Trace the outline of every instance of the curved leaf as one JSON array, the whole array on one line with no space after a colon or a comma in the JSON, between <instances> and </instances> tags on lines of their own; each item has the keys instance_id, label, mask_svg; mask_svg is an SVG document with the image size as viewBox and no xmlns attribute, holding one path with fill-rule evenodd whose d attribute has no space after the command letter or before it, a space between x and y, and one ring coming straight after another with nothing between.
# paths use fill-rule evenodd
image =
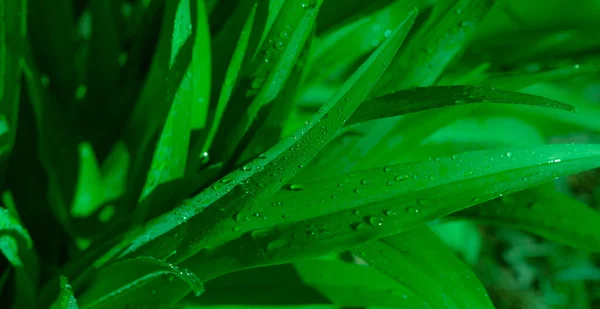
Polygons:
<instances>
[{"instance_id":1,"label":"curved leaf","mask_svg":"<svg viewBox=\"0 0 600 309\"><path fill-rule=\"evenodd\" d=\"M368 242L353 249L354 254L366 261L375 268L421 297L434 308L454 308L458 309L479 308L494 308L483 286L476 276L446 245L441 242L428 227L420 227L394 236L383 238L378 241Z\"/></svg>"},{"instance_id":2,"label":"curved leaf","mask_svg":"<svg viewBox=\"0 0 600 309\"><path fill-rule=\"evenodd\" d=\"M255 230L217 249L201 253L183 263L183 267L189 267L201 277L210 277L236 269L288 262L307 257L342 250L369 240L388 236L405 231L432 220L491 199L535 186L561 176L568 175L600 166L600 145L547 145L538 147L476 151L428 160L351 173L340 179L325 180L304 184L294 184L275 196L269 204L260 204L239 214L237 230Z\"/></svg>"},{"instance_id":3,"label":"curved leaf","mask_svg":"<svg viewBox=\"0 0 600 309\"><path fill-rule=\"evenodd\" d=\"M457 212L453 216L464 218L487 224L521 229L573 247L596 252L600 251L600 232L597 227L600 222L600 213L581 202L559 192L552 188L538 187L502 197L474 207Z\"/></svg>"},{"instance_id":4,"label":"curved leaf","mask_svg":"<svg viewBox=\"0 0 600 309\"><path fill-rule=\"evenodd\" d=\"M118 262L103 269L95 275L93 282L87 282L90 284L78 298L82 308L119 308L127 306L146 306L146 308L169 308L192 290L199 296L204 292L203 284L197 277L188 271L152 258L136 258ZM148 302L149 296L152 301Z\"/></svg>"},{"instance_id":5,"label":"curved leaf","mask_svg":"<svg viewBox=\"0 0 600 309\"><path fill-rule=\"evenodd\" d=\"M348 121L348 125L369 120L395 116L427 110L466 104L481 103L495 103L518 104L528 105L574 111L574 107L558 101L528 94L482 87L462 86L439 86L433 87L413 88L409 90L398 91L387 95L368 100L359 106L356 111Z\"/></svg>"}]
</instances>

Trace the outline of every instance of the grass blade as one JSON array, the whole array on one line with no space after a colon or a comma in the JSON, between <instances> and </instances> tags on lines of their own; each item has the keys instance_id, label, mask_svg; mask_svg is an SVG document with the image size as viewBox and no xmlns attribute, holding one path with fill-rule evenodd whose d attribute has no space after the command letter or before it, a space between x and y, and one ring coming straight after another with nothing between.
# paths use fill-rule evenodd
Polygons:
<instances>
[{"instance_id":1,"label":"grass blade","mask_svg":"<svg viewBox=\"0 0 600 309\"><path fill-rule=\"evenodd\" d=\"M428 27L423 27L413 35L405 47L404 52L397 57L390 66L390 70L383 76L373 94L385 94L400 90L416 87L430 86L436 82L451 61L463 50L473 34L476 27L491 8L495 2L494 0L459 0L452 7L448 7L448 11L438 19L436 14L431 16L431 22Z\"/></svg>"},{"instance_id":2,"label":"grass blade","mask_svg":"<svg viewBox=\"0 0 600 309\"><path fill-rule=\"evenodd\" d=\"M333 303L342 306L354 307L371 306L379 306L405 308L432 308L418 295L404 285L396 283L393 279L387 278L372 267L336 261L313 260L294 262L295 269L306 284L316 289Z\"/></svg>"},{"instance_id":3,"label":"grass blade","mask_svg":"<svg viewBox=\"0 0 600 309\"><path fill-rule=\"evenodd\" d=\"M600 145L547 145L528 148L476 151L406 164L352 173L341 179L319 181L309 184L295 184L274 197L271 203L260 205L262 220L238 220L237 230L250 231L242 237L212 251L203 253L182 263L201 277L209 277L236 269L289 262L310 256L339 251L366 241L388 236L405 231L432 220L497 197L529 188L562 176L598 167L600 163ZM252 217L255 211L243 212L241 218Z\"/></svg>"},{"instance_id":4,"label":"grass blade","mask_svg":"<svg viewBox=\"0 0 600 309\"><path fill-rule=\"evenodd\" d=\"M257 7L254 1L244 1L237 8L233 16L212 43L212 53L221 57L214 57L212 64L213 68L211 77L212 93L207 113L207 122L194 143L189 155L190 161L187 168L188 173L194 173L198 170L200 165L206 163L210 160L208 152L212 144L218 129L224 112L233 92L241 77L240 71L244 60L244 55L249 52L248 46L255 19Z\"/></svg>"},{"instance_id":5,"label":"grass blade","mask_svg":"<svg viewBox=\"0 0 600 309\"><path fill-rule=\"evenodd\" d=\"M162 243L161 239L172 241L174 234L180 235L176 227L185 222L194 224L188 224L190 237L184 241L182 247L172 259L180 261L188 257L204 247L207 242L218 242L235 236L239 231L234 232L226 226L236 226L235 216L242 210L267 199L286 183L281 179L288 179L298 172L298 165L307 164L324 146L325 142L329 140L367 95L401 44L415 17L414 11L394 32L365 63L331 101L309 121L308 125L297 133L281 142L255 161L217 182L212 189L206 190L179 208L151 222L129 243L124 243L107 253L105 260L119 253L120 257L142 253L141 249L150 250L153 242ZM203 212L202 216L197 216L209 204L214 204ZM330 117L329 113L337 113L338 117ZM230 205L227 209L219 205ZM128 246L123 252L123 246ZM206 224L203 220L209 220Z\"/></svg>"},{"instance_id":6,"label":"grass blade","mask_svg":"<svg viewBox=\"0 0 600 309\"><path fill-rule=\"evenodd\" d=\"M78 309L79 307L77 301L74 296L73 291L70 284L68 282L68 278L61 276L60 279L60 292L56 301L48 309Z\"/></svg>"},{"instance_id":7,"label":"grass blade","mask_svg":"<svg viewBox=\"0 0 600 309\"><path fill-rule=\"evenodd\" d=\"M419 227L410 231L376 241L368 242L353 249L354 254L362 258L375 268L421 297L434 308L494 308L483 286L474 273L443 243L436 236L428 227Z\"/></svg>"},{"instance_id":8,"label":"grass blade","mask_svg":"<svg viewBox=\"0 0 600 309\"><path fill-rule=\"evenodd\" d=\"M600 251L600 235L597 227L600 220L600 213L581 202L557 191L551 187L538 187L510 195L467 209L458 212L452 216L472 220L482 223L520 229L577 248L595 252Z\"/></svg>"},{"instance_id":9,"label":"grass blade","mask_svg":"<svg viewBox=\"0 0 600 309\"><path fill-rule=\"evenodd\" d=\"M13 213L12 215L7 209L0 207L0 251L2 254L14 268L15 272L14 276L15 280L14 308L24 308L34 306L36 293L39 277L37 256L34 250L32 240L27 231Z\"/></svg>"},{"instance_id":10,"label":"grass blade","mask_svg":"<svg viewBox=\"0 0 600 309\"><path fill-rule=\"evenodd\" d=\"M439 86L435 87L414 88L396 92L369 100L363 103L348 121L347 125L369 120L395 116L427 110L473 103L491 103L520 104L574 111L574 107L554 100L528 94L521 93L490 88L466 86Z\"/></svg>"},{"instance_id":11,"label":"grass blade","mask_svg":"<svg viewBox=\"0 0 600 309\"><path fill-rule=\"evenodd\" d=\"M302 0L291 0L284 3L271 28L262 43L256 56L252 60L248 69L242 72L243 76L239 87L226 108L219 132L217 132L216 139L222 142L213 145L212 151L220 154L225 163L224 167L229 168L237 159L232 157L246 133L257 119L260 109L272 107L274 101L283 89L308 39L312 33L314 22L322 0L310 2L315 4L309 6ZM243 113L238 112L245 109Z\"/></svg>"},{"instance_id":12,"label":"grass blade","mask_svg":"<svg viewBox=\"0 0 600 309\"><path fill-rule=\"evenodd\" d=\"M94 278L94 282L77 298L83 308L117 308L129 306L145 306L150 309L155 308L170 308L180 299L192 289L198 297L204 290L202 283L192 274L187 271L161 261L149 258L136 258L115 263L101 270ZM153 301L149 304L148 297L152 297Z\"/></svg>"}]
</instances>

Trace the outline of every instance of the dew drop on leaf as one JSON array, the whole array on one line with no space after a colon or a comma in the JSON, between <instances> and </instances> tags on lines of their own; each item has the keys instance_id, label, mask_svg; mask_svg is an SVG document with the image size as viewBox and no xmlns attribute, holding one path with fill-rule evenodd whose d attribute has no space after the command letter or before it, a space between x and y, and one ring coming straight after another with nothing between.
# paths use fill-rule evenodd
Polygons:
<instances>
[{"instance_id":1,"label":"dew drop on leaf","mask_svg":"<svg viewBox=\"0 0 600 309\"><path fill-rule=\"evenodd\" d=\"M422 212L422 209L420 207L414 206L409 206L411 207L407 207L405 211L410 214L416 214Z\"/></svg>"},{"instance_id":2,"label":"dew drop on leaf","mask_svg":"<svg viewBox=\"0 0 600 309\"><path fill-rule=\"evenodd\" d=\"M395 177L395 180L398 181L402 181L406 180L409 176L405 174L401 175L399 175Z\"/></svg>"},{"instance_id":3,"label":"dew drop on leaf","mask_svg":"<svg viewBox=\"0 0 600 309\"><path fill-rule=\"evenodd\" d=\"M394 211L390 210L386 210L385 212L384 210L384 215L387 216L394 216L397 214Z\"/></svg>"},{"instance_id":4,"label":"dew drop on leaf","mask_svg":"<svg viewBox=\"0 0 600 309\"><path fill-rule=\"evenodd\" d=\"M370 180L365 178L366 179L362 179L361 182L362 185L368 185L370 182Z\"/></svg>"},{"instance_id":5,"label":"dew drop on leaf","mask_svg":"<svg viewBox=\"0 0 600 309\"><path fill-rule=\"evenodd\" d=\"M288 189L292 191L300 191L304 189L304 187L302 185L298 184L292 184L288 186Z\"/></svg>"},{"instance_id":6,"label":"dew drop on leaf","mask_svg":"<svg viewBox=\"0 0 600 309\"><path fill-rule=\"evenodd\" d=\"M368 222L374 227L377 227L382 225L383 224L383 220L384 219L373 216L369 216L368 218Z\"/></svg>"},{"instance_id":7,"label":"dew drop on leaf","mask_svg":"<svg viewBox=\"0 0 600 309\"><path fill-rule=\"evenodd\" d=\"M366 228L366 225L363 223L352 223L351 226L352 230L357 231L362 230Z\"/></svg>"}]
</instances>

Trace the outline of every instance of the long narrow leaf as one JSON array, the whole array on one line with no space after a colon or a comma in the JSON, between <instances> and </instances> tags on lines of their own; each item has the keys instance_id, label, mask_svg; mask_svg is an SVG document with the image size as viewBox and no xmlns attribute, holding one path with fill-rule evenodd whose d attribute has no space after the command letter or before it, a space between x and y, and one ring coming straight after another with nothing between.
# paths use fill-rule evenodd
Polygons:
<instances>
[{"instance_id":1,"label":"long narrow leaf","mask_svg":"<svg viewBox=\"0 0 600 309\"><path fill-rule=\"evenodd\" d=\"M446 245L441 242L428 227L419 227L407 232L384 238L378 241L368 242L353 249L355 254L392 279L408 288L421 297L434 308L494 308L483 286L476 276Z\"/></svg>"},{"instance_id":2,"label":"long narrow leaf","mask_svg":"<svg viewBox=\"0 0 600 309\"><path fill-rule=\"evenodd\" d=\"M486 224L515 228L524 230L573 247L595 252L600 251L600 234L597 226L600 221L600 213L581 202L564 194L557 192L554 188L539 187L509 195L456 213L455 216L472 220Z\"/></svg>"}]
</instances>

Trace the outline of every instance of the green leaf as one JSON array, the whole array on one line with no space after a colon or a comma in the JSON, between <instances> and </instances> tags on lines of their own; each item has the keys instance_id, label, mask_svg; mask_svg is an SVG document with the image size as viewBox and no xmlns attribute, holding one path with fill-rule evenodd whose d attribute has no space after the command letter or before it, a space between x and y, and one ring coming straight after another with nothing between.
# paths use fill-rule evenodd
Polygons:
<instances>
[{"instance_id":1,"label":"green leaf","mask_svg":"<svg viewBox=\"0 0 600 309\"><path fill-rule=\"evenodd\" d=\"M37 256L34 250L32 240L27 231L21 224L17 218L4 208L0 207L0 250L15 270L15 283L14 308L22 308L34 306L35 300L35 295L39 277Z\"/></svg>"},{"instance_id":2,"label":"green leaf","mask_svg":"<svg viewBox=\"0 0 600 309\"><path fill-rule=\"evenodd\" d=\"M75 299L71 285L68 283L68 279L62 275L60 278L60 292L56 300L50 307L50 309L78 309L79 307L76 299Z\"/></svg>"},{"instance_id":3,"label":"green leaf","mask_svg":"<svg viewBox=\"0 0 600 309\"><path fill-rule=\"evenodd\" d=\"M210 96L211 84L211 62L212 58L210 44L210 36L207 12L205 1L194 1L192 4L192 10L196 7L196 13L191 15L197 17L193 26L194 46L192 53L192 58L188 72L188 77L191 78L192 89L191 102L191 129L197 129L204 128L206 121L208 104Z\"/></svg>"},{"instance_id":4,"label":"green leaf","mask_svg":"<svg viewBox=\"0 0 600 309\"><path fill-rule=\"evenodd\" d=\"M239 214L236 229L243 231L253 231L212 251L202 253L182 263L182 267L188 267L201 277L211 277L237 269L283 263L330 252L336 252L367 241L392 235L415 227L432 220L483 202L547 182L555 178L591 169L600 166L600 145L542 145L537 147L498 149L470 152L421 161L354 172L337 179L328 179L302 184L293 184L273 197L270 202L257 205Z\"/></svg>"},{"instance_id":5,"label":"green leaf","mask_svg":"<svg viewBox=\"0 0 600 309\"><path fill-rule=\"evenodd\" d=\"M124 139L128 148L132 153L132 165L129 171L127 193L122 202L123 206L118 208L119 212L128 213L136 205L143 190L148 173L157 144L159 130L163 128L174 100L179 94L182 80L186 74L192 57L193 39L190 18L190 0L167 1L158 46L145 84L124 134ZM188 107L187 115L187 131L192 117L189 113L189 98L181 98L183 106L176 105L176 109ZM180 151L179 136L173 136L177 143L178 152ZM174 171L179 171L184 163L174 167ZM177 134L186 128L185 124L181 128L177 128ZM156 162L161 170L164 162ZM188 140L184 138L185 148ZM168 143L172 141L164 141Z\"/></svg>"},{"instance_id":6,"label":"green leaf","mask_svg":"<svg viewBox=\"0 0 600 309\"><path fill-rule=\"evenodd\" d=\"M241 76L240 72L245 54L252 51L248 49L251 32L253 28L256 11L255 1L244 1L236 9L232 18L228 22L225 27L212 41L212 54L221 56L213 57L211 83L212 88L210 102L207 113L207 122L200 136L196 140L189 154L190 161L187 168L189 173L195 173L200 165L209 161L208 152L212 144L220 124L224 111Z\"/></svg>"},{"instance_id":7,"label":"green leaf","mask_svg":"<svg viewBox=\"0 0 600 309\"><path fill-rule=\"evenodd\" d=\"M295 268L305 284L314 287L333 303L338 305L351 307L366 306L379 306L401 308L433 308L418 295L411 291L410 287L397 283L378 272L374 268L364 265L359 265L334 261L309 260L294 263Z\"/></svg>"},{"instance_id":8,"label":"green leaf","mask_svg":"<svg viewBox=\"0 0 600 309\"><path fill-rule=\"evenodd\" d=\"M240 233L231 229L236 225L236 215L240 211L267 199L285 184L285 180L297 173L299 166L308 162L323 148L325 142L329 140L367 95L401 44L415 17L415 12L412 12L404 23L400 24L384 44L383 43L330 102L308 122L307 126L281 142L263 155L243 168L234 172L213 185L212 189L206 190L183 205L148 224L131 242L126 250L120 253L121 257L133 254L145 246L147 250L152 247L152 242L162 243L161 239L172 239L176 229L183 221L188 223L190 238L186 239L184 244L173 258L178 261L186 258L200 250L208 242L219 242L234 237ZM121 249L115 249L108 253L107 257L119 253ZM206 209L201 216L197 216L209 204L213 206ZM338 115L330 118L329 113L334 113ZM226 210L223 205L229 206Z\"/></svg>"},{"instance_id":9,"label":"green leaf","mask_svg":"<svg viewBox=\"0 0 600 309\"><path fill-rule=\"evenodd\" d=\"M304 282L298 272L292 264L250 269L225 275L205 283L206 292L200 297L189 296L181 302L200 306L249 305L263 306L286 305L293 305L298 306L312 304L330 304L331 302L315 288Z\"/></svg>"},{"instance_id":10,"label":"green leaf","mask_svg":"<svg viewBox=\"0 0 600 309\"><path fill-rule=\"evenodd\" d=\"M402 21L405 15L415 7L414 1L396 1L382 9L367 15L354 22L347 24L340 28L319 38L316 44L314 59L311 64L310 84L321 84L327 79L340 74L340 71L351 69L353 64L363 56L371 52L391 34L393 28ZM359 9L364 7L364 3L347 4L343 6L335 5L328 5L336 2L325 1L326 10L334 10L337 14L353 5L360 5ZM332 15L322 11L317 19ZM380 3L385 1L375 1ZM372 2L367 6L372 6Z\"/></svg>"},{"instance_id":11,"label":"green leaf","mask_svg":"<svg viewBox=\"0 0 600 309\"><path fill-rule=\"evenodd\" d=\"M202 283L197 277L188 271L152 258L137 258L118 262L103 269L94 276L94 280L77 299L83 308L120 308L124 306L145 306L149 308L170 308L192 289L198 297L204 290ZM79 285L86 283L78 282Z\"/></svg>"},{"instance_id":12,"label":"green leaf","mask_svg":"<svg viewBox=\"0 0 600 309\"><path fill-rule=\"evenodd\" d=\"M469 219L481 223L520 229L577 248L595 252L600 251L600 235L597 227L600 220L600 213L581 202L560 192L551 187L538 187L505 196L471 208L455 213L454 216Z\"/></svg>"},{"instance_id":13,"label":"green leaf","mask_svg":"<svg viewBox=\"0 0 600 309\"><path fill-rule=\"evenodd\" d=\"M23 0L11 1L0 4L0 22L2 25L0 28L0 187L3 183L6 157L10 154L15 140L20 97L21 81L20 59L23 55L25 47L26 25L26 2Z\"/></svg>"},{"instance_id":14,"label":"green leaf","mask_svg":"<svg viewBox=\"0 0 600 309\"><path fill-rule=\"evenodd\" d=\"M18 220L11 215L8 210L4 208L0 208L0 250L14 267L24 267L21 256L20 255L30 251L33 249L33 243L28 233L24 227L22 227Z\"/></svg>"},{"instance_id":15,"label":"green leaf","mask_svg":"<svg viewBox=\"0 0 600 309\"><path fill-rule=\"evenodd\" d=\"M257 116L262 109L272 107L274 101L284 88L295 65L308 39L311 35L317 13L323 0L318 0L307 2L302 0L285 1L277 17L247 69L243 68L240 84L231 101L227 106L222 120L221 127L216 136L220 143L214 144L210 151L220 154L220 158L225 162L225 167L229 167L236 162L236 158L232 156L241 145L246 146L242 140L252 125L258 120Z\"/></svg>"},{"instance_id":16,"label":"green leaf","mask_svg":"<svg viewBox=\"0 0 600 309\"><path fill-rule=\"evenodd\" d=\"M485 289L474 273L444 244L443 244L428 227L419 227L407 232L384 238L378 241L368 242L353 249L354 254L358 256L383 273L421 297L433 308L494 308Z\"/></svg>"},{"instance_id":17,"label":"green leaf","mask_svg":"<svg viewBox=\"0 0 600 309\"><path fill-rule=\"evenodd\" d=\"M339 26L360 18L364 16L368 16L375 11L389 5L393 5L391 0L376 0L366 3L360 0L350 0L345 2L344 5L339 5L336 1L326 0L323 5L322 12L317 19L317 30L318 34L334 29Z\"/></svg>"},{"instance_id":18,"label":"green leaf","mask_svg":"<svg viewBox=\"0 0 600 309\"><path fill-rule=\"evenodd\" d=\"M436 87L413 88L409 90L399 91L369 100L360 105L347 123L348 125L369 120L395 116L427 110L473 103L498 103L531 105L541 107L545 107L573 111L574 107L554 100L532 95L521 93L480 87L464 86L438 86Z\"/></svg>"},{"instance_id":19,"label":"green leaf","mask_svg":"<svg viewBox=\"0 0 600 309\"><path fill-rule=\"evenodd\" d=\"M88 217L103 205L105 195L100 170L93 148L87 141L79 144L78 150L79 154L78 182L74 198L70 210L71 217Z\"/></svg>"},{"instance_id":20,"label":"green leaf","mask_svg":"<svg viewBox=\"0 0 600 309\"><path fill-rule=\"evenodd\" d=\"M374 92L376 94L384 94L413 87L431 86L439 77L453 59L463 50L473 34L476 27L494 4L495 0L460 0L455 2L453 6L442 6L438 13L431 15L428 23L412 36L405 47L403 53L396 57L390 66L390 70L383 76Z\"/></svg>"}]
</instances>

